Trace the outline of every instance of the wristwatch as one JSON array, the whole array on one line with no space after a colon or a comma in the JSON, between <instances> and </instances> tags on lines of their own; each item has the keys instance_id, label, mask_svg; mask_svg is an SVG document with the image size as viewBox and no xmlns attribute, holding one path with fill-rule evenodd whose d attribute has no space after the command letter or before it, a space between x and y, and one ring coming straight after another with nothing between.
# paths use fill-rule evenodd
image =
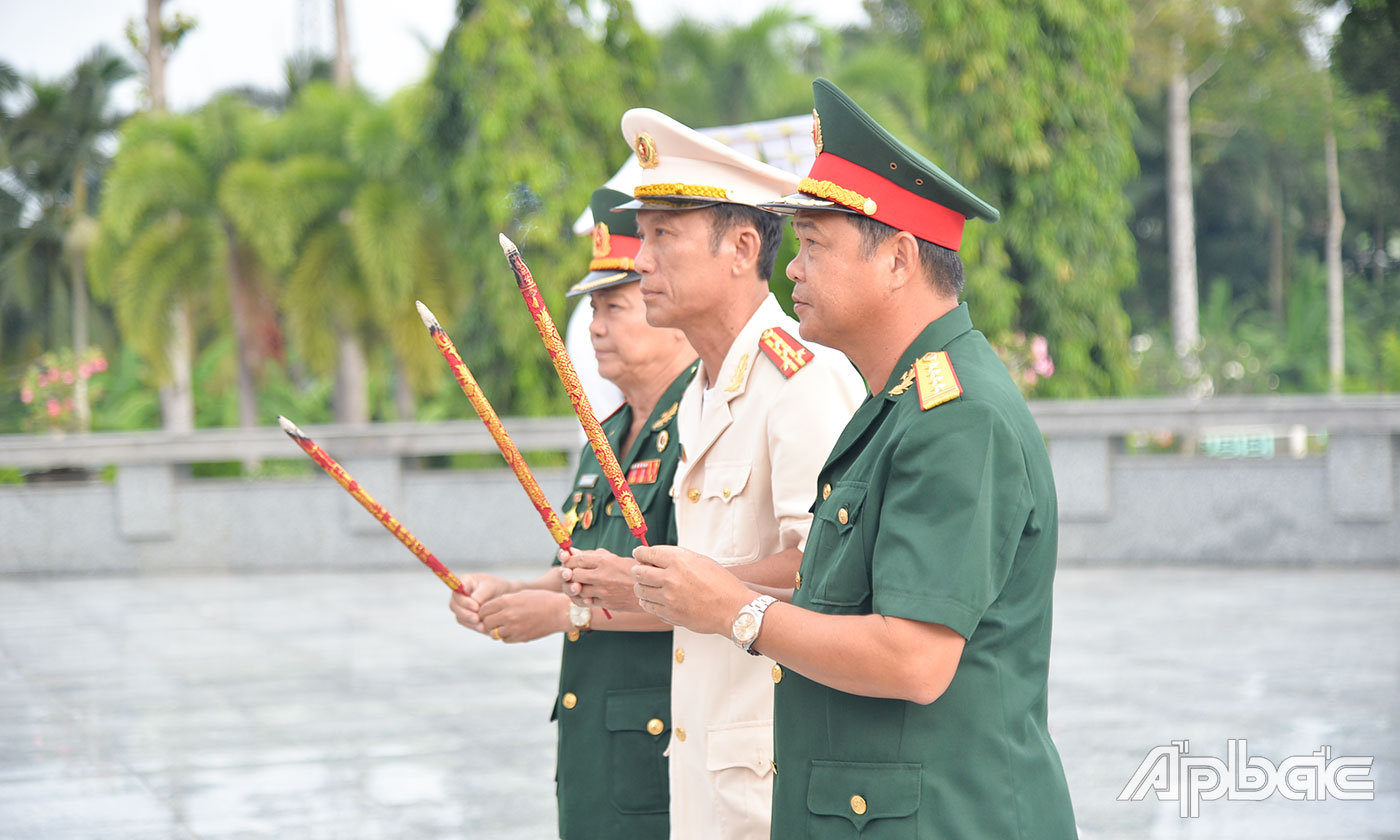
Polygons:
<instances>
[{"instance_id":1,"label":"wristwatch","mask_svg":"<svg viewBox=\"0 0 1400 840\"><path fill-rule=\"evenodd\" d=\"M569 608L569 617L570 625L577 630L586 630L590 629L591 619L592 615L590 606L580 606L570 601Z\"/></svg>"},{"instance_id":2,"label":"wristwatch","mask_svg":"<svg viewBox=\"0 0 1400 840\"><path fill-rule=\"evenodd\" d=\"M765 610L777 599L766 595L760 595L740 610L731 627L731 640L742 650L754 656L760 655L752 647L760 631Z\"/></svg>"}]
</instances>

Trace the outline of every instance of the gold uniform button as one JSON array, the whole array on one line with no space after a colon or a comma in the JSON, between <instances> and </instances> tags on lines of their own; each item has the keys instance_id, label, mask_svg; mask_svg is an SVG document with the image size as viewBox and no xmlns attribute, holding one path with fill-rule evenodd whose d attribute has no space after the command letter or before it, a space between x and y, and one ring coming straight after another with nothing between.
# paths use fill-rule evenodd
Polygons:
<instances>
[{"instance_id":1,"label":"gold uniform button","mask_svg":"<svg viewBox=\"0 0 1400 840\"><path fill-rule=\"evenodd\" d=\"M688 499L693 503L697 503L700 499L701 491L697 488L691 488L687 494Z\"/></svg>"},{"instance_id":2,"label":"gold uniform button","mask_svg":"<svg viewBox=\"0 0 1400 840\"><path fill-rule=\"evenodd\" d=\"M776 761L770 761L771 768L774 775L776 775L778 771L778 767L777 766Z\"/></svg>"},{"instance_id":3,"label":"gold uniform button","mask_svg":"<svg viewBox=\"0 0 1400 840\"><path fill-rule=\"evenodd\" d=\"M615 501L609 501L604 511L609 515L614 515L615 509Z\"/></svg>"},{"instance_id":4,"label":"gold uniform button","mask_svg":"<svg viewBox=\"0 0 1400 840\"><path fill-rule=\"evenodd\" d=\"M828 499L831 493L832 489L831 485L827 483L823 485L821 493L823 500Z\"/></svg>"},{"instance_id":5,"label":"gold uniform button","mask_svg":"<svg viewBox=\"0 0 1400 840\"><path fill-rule=\"evenodd\" d=\"M683 743L686 739L686 731L682 728L678 727L674 729L675 738Z\"/></svg>"},{"instance_id":6,"label":"gold uniform button","mask_svg":"<svg viewBox=\"0 0 1400 840\"><path fill-rule=\"evenodd\" d=\"M857 815L862 815L866 813L867 809L867 802L861 795L857 794L852 796L850 800L850 805L853 812Z\"/></svg>"},{"instance_id":7,"label":"gold uniform button","mask_svg":"<svg viewBox=\"0 0 1400 840\"><path fill-rule=\"evenodd\" d=\"M578 698L573 692L568 692L563 695L562 704L566 709L573 709L577 704Z\"/></svg>"},{"instance_id":8,"label":"gold uniform button","mask_svg":"<svg viewBox=\"0 0 1400 840\"><path fill-rule=\"evenodd\" d=\"M664 729L664 723L658 718L653 718L648 721L646 728L647 732L652 735L658 735L662 733Z\"/></svg>"},{"instance_id":9,"label":"gold uniform button","mask_svg":"<svg viewBox=\"0 0 1400 840\"><path fill-rule=\"evenodd\" d=\"M802 580L800 570L796 572L795 579L795 589L800 590Z\"/></svg>"},{"instance_id":10,"label":"gold uniform button","mask_svg":"<svg viewBox=\"0 0 1400 840\"><path fill-rule=\"evenodd\" d=\"M580 631L576 630L572 630L567 633L567 637L570 642L577 642L580 637Z\"/></svg>"},{"instance_id":11,"label":"gold uniform button","mask_svg":"<svg viewBox=\"0 0 1400 840\"><path fill-rule=\"evenodd\" d=\"M847 509L844 507L838 511L838 522L843 525L848 524L849 520L849 514Z\"/></svg>"},{"instance_id":12,"label":"gold uniform button","mask_svg":"<svg viewBox=\"0 0 1400 840\"><path fill-rule=\"evenodd\" d=\"M781 682L783 676L783 672L781 666L775 663L772 667L771 672L773 682L776 684Z\"/></svg>"},{"instance_id":13,"label":"gold uniform button","mask_svg":"<svg viewBox=\"0 0 1400 840\"><path fill-rule=\"evenodd\" d=\"M721 494L724 499L728 499L731 494L731 489L727 487L722 489Z\"/></svg>"},{"instance_id":14,"label":"gold uniform button","mask_svg":"<svg viewBox=\"0 0 1400 840\"><path fill-rule=\"evenodd\" d=\"M685 656L685 651L681 648L676 648L674 654L675 662L679 664L684 662Z\"/></svg>"}]
</instances>

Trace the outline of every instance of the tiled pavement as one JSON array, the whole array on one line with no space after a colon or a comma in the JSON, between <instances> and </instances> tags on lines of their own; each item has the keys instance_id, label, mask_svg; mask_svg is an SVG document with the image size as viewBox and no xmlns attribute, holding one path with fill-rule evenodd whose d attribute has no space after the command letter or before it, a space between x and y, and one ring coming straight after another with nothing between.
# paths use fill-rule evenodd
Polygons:
<instances>
[{"instance_id":1,"label":"tiled pavement","mask_svg":"<svg viewBox=\"0 0 1400 840\"><path fill-rule=\"evenodd\" d=\"M408 567L400 571L338 575L219 575L99 578L12 578L0 580L0 840L92 838L295 838L299 839L554 838L552 701L559 643L504 647L456 627L446 608L447 592L428 572ZM1051 694L1051 729L1062 751L1084 839L1396 840L1400 834L1400 570L1126 569L1062 569L1058 578ZM1115 801L1149 749L1188 738L1190 755L1222 757L1231 738L1247 738L1249 752L1275 761L1330 746L1333 755L1373 755L1374 801L1205 801L1195 819L1181 819L1175 801Z\"/></svg>"}]
</instances>

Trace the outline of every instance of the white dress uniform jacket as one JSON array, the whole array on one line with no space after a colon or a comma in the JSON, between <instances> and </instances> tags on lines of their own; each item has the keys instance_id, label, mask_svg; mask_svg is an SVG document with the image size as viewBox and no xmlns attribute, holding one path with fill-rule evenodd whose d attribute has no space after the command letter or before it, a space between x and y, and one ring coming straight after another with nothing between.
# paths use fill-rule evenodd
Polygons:
<instances>
[{"instance_id":1,"label":"white dress uniform jacket","mask_svg":"<svg viewBox=\"0 0 1400 840\"><path fill-rule=\"evenodd\" d=\"M798 325L769 294L737 336L703 399L707 373L703 364L680 402L678 427L683 449L673 488L679 545L732 567L752 563L783 550L804 547L810 524L818 471L866 391L861 379L844 355L832 349L800 342L815 358L789 363L788 375L759 347L766 329L777 326L798 342ZM669 744L672 840L768 840L772 783L773 660L741 651L727 638L675 628L672 673L672 738Z\"/></svg>"}]
</instances>

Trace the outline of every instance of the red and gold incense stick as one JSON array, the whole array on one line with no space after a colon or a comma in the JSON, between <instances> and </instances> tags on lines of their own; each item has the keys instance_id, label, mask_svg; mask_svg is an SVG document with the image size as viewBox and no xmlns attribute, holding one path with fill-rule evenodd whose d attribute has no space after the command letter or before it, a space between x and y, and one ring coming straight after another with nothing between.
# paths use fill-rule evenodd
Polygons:
<instances>
[{"instance_id":1,"label":"red and gold incense stick","mask_svg":"<svg viewBox=\"0 0 1400 840\"><path fill-rule=\"evenodd\" d=\"M449 364L462 390L475 409L555 541L566 552L572 545L569 532L564 526L494 409L486 398L470 370L461 358L454 345L433 314L422 302L415 303L420 315L442 354Z\"/></svg>"},{"instance_id":2,"label":"red and gold incense stick","mask_svg":"<svg viewBox=\"0 0 1400 840\"><path fill-rule=\"evenodd\" d=\"M285 432L328 474L368 511L395 537L442 580L450 589L463 595L468 595L459 579L449 570L410 532L346 472L343 467L287 418L279 416L279 422Z\"/></svg>"},{"instance_id":3,"label":"red and gold incense stick","mask_svg":"<svg viewBox=\"0 0 1400 840\"><path fill-rule=\"evenodd\" d=\"M502 233L498 239L516 276L518 286L556 370L603 471L613 490L615 498L632 534L644 545L648 545L645 535L647 526L623 472L582 386L562 339L550 315L539 290L517 247Z\"/></svg>"}]
</instances>

